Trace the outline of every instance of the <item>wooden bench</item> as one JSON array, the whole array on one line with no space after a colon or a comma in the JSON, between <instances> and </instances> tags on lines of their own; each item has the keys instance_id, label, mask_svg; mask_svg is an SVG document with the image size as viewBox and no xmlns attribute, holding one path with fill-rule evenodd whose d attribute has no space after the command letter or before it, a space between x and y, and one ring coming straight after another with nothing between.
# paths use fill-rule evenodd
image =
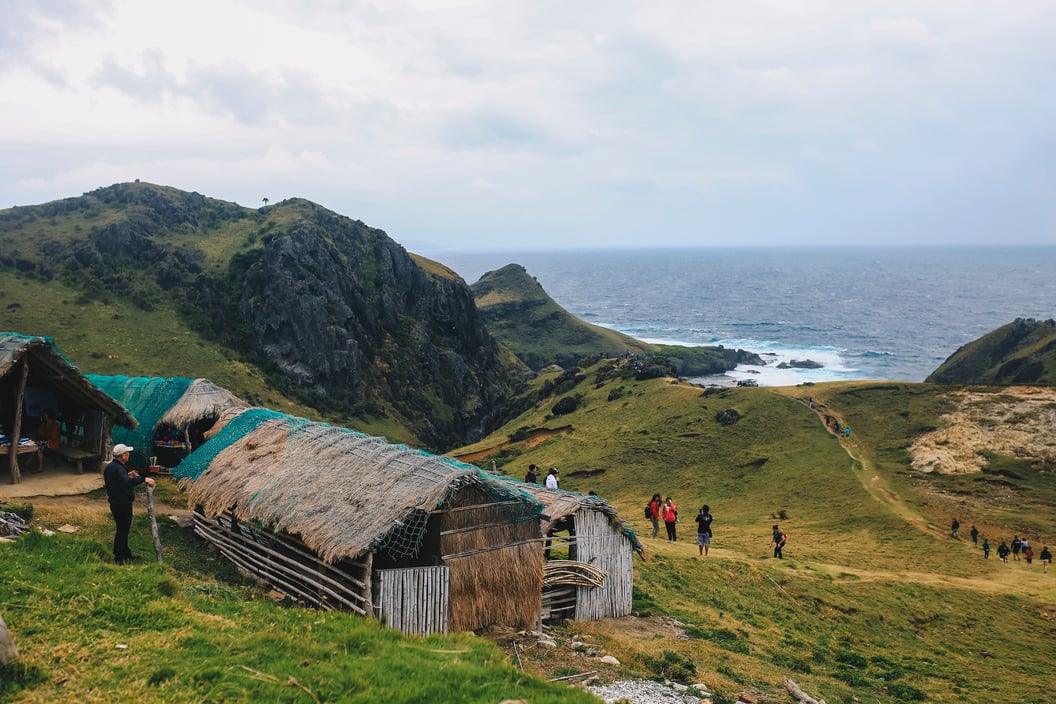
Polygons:
<instances>
[{"instance_id":1,"label":"wooden bench","mask_svg":"<svg viewBox=\"0 0 1056 704\"><path fill-rule=\"evenodd\" d=\"M83 474L83 461L87 459L92 459L99 456L95 453L89 452L79 448L75 448L65 445L49 449L50 452L63 457L69 462L75 463L79 474Z\"/></svg>"}]
</instances>

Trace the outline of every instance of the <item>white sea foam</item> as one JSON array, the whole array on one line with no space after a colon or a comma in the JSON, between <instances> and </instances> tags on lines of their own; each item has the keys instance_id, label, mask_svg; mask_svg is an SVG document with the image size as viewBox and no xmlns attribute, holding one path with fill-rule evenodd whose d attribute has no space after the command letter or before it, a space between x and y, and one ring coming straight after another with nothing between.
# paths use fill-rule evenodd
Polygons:
<instances>
[{"instance_id":1,"label":"white sea foam","mask_svg":"<svg viewBox=\"0 0 1056 704\"><path fill-rule=\"evenodd\" d=\"M740 365L723 375L690 378L693 383L735 383L743 380L754 379L760 386L787 386L810 382L821 382L863 378L860 370L848 362L843 355L845 351L826 346L792 346L776 342L747 339L723 339L706 343L709 347L720 345L729 349L741 349L757 353L764 360L764 365ZM689 346L704 346L705 343L649 338L642 340L650 343ZM818 369L789 366L796 362L814 362L821 365ZM784 363L787 368L779 368Z\"/></svg>"}]
</instances>

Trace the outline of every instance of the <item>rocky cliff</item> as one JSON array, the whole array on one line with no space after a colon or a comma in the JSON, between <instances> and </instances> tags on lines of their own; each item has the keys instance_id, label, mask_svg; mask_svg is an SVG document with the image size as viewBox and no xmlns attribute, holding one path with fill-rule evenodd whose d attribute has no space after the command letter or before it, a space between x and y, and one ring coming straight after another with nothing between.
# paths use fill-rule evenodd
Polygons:
<instances>
[{"instance_id":1,"label":"rocky cliff","mask_svg":"<svg viewBox=\"0 0 1056 704\"><path fill-rule=\"evenodd\" d=\"M384 232L297 198L255 210L175 189L138 182L120 184L61 201L0 211L1 271L15 272L25 280L58 281L80 292L86 316L78 320L52 319L53 329L35 333L59 335L65 326L106 324L88 319L93 301L127 300L148 314L169 311L205 341L219 343L262 371L275 387L317 409L325 417L372 416L409 428L421 444L436 450L467 443L487 431L508 393L514 368L486 330L466 283L445 267L411 256ZM147 373L165 375L166 369L151 369Z\"/></svg>"}]
</instances>

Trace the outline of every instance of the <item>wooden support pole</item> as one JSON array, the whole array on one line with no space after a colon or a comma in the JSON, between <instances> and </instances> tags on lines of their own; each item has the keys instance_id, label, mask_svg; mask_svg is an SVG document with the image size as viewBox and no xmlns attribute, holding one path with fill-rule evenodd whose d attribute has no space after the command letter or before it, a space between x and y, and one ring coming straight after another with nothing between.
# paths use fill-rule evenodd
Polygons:
<instances>
[{"instance_id":1,"label":"wooden support pole","mask_svg":"<svg viewBox=\"0 0 1056 704\"><path fill-rule=\"evenodd\" d=\"M21 433L21 425L25 390L27 383L29 370L28 357L22 356L22 371L17 396L14 423L12 431L9 455L11 479L11 484L18 484L21 480L20 468L18 461L18 450Z\"/></svg>"},{"instance_id":2,"label":"wooden support pole","mask_svg":"<svg viewBox=\"0 0 1056 704\"><path fill-rule=\"evenodd\" d=\"M156 518L154 502L154 487L147 485L147 506L151 529L151 533L158 563L162 563L163 559L162 546L160 540L159 531Z\"/></svg>"}]
</instances>

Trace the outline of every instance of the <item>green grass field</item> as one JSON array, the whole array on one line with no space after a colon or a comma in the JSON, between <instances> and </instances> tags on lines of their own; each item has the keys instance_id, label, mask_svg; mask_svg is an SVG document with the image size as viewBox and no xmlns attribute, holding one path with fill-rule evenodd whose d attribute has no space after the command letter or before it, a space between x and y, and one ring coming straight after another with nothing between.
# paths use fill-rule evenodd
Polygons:
<instances>
[{"instance_id":1,"label":"green grass field","mask_svg":"<svg viewBox=\"0 0 1056 704\"><path fill-rule=\"evenodd\" d=\"M529 462L560 468L564 488L597 492L615 505L645 543L649 561L635 558L635 616L556 628L558 638L587 637L623 663L606 677L666 678L707 684L718 704L752 693L758 702L786 702L785 676L828 704L915 702L1047 702L1056 667L1051 648L1056 629L1056 572L1020 562L985 561L970 541L948 538L951 510L961 517L963 537L974 522L995 534L1028 533L1037 548L1055 535L1050 475L1024 462L998 456L987 474L922 477L908 470L908 445L915 435L937 426L950 403L942 387L912 384L843 383L781 389L746 388L712 392L668 379L634 380L601 364L585 369L581 379L525 405L529 409L494 435L458 453L484 452L476 461L520 477ZM1 547L0 607L24 657L1 672L0 701L113 701L117 696L144 701L481 701L591 701L589 695L543 679L589 669L592 663L547 652L521 653L528 674L518 671L511 654L467 633L427 639L403 638L357 616L314 612L271 600L188 533L162 520L166 563L117 567L107 558L111 527L102 497L88 496L79 509L41 506L34 521L52 528L71 520L85 527L77 535L29 536ZM641 509L653 491L672 496L680 507L680 541L653 540ZM706 502L715 516L712 554L702 559L693 543L693 514ZM767 546L773 522L790 534L784 560L773 559ZM137 514L133 547L142 555L150 553L145 518ZM565 395L579 399L576 411L555 417L552 408ZM828 432L826 417L853 428L850 438ZM998 500L987 477L1007 481L1008 498ZM558 379L552 375L533 381L534 393ZM171 487L163 495L176 506L182 499Z\"/></svg>"}]
</instances>

